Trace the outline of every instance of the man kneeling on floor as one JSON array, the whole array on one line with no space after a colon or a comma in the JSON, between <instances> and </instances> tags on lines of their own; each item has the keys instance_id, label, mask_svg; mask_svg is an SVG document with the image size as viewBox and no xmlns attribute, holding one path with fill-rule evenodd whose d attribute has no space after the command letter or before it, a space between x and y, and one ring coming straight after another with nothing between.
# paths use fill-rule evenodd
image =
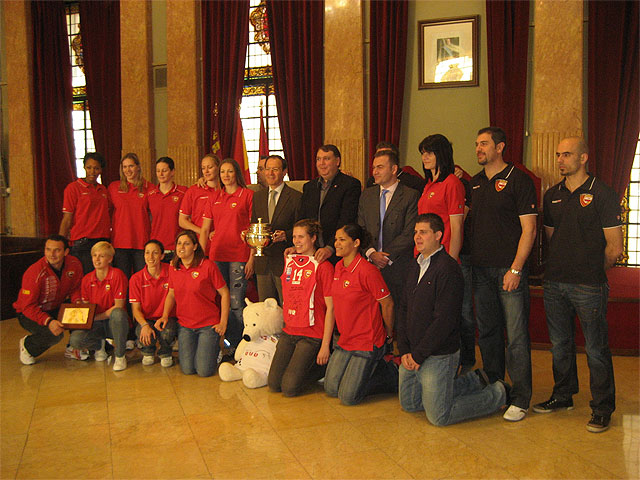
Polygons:
<instances>
[{"instance_id":1,"label":"man kneeling on floor","mask_svg":"<svg viewBox=\"0 0 640 480\"><path fill-rule=\"evenodd\" d=\"M409 412L425 411L428 421L437 426L443 426L494 413L507 403L508 385L500 381L490 384L483 370L473 371L459 377L455 377L459 362L461 309L462 305L463 277L458 263L448 255L440 243L444 230L443 220L436 214L420 214L417 219L414 234L416 249L420 254L412 264L408 273L403 304L404 314L398 323L398 346L401 357L399 377L399 397L402 408Z\"/></svg>"}]
</instances>

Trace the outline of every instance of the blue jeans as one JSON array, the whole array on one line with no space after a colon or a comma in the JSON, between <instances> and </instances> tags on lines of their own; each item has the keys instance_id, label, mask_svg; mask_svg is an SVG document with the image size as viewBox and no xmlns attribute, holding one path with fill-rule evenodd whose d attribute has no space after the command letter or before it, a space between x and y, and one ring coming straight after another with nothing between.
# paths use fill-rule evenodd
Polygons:
<instances>
[{"instance_id":1,"label":"blue jeans","mask_svg":"<svg viewBox=\"0 0 640 480\"><path fill-rule=\"evenodd\" d=\"M368 395L376 393L393 392L397 391L398 379L398 373L394 366L382 361L385 351L384 347L378 348L374 346L372 351L348 351L337 346L331 355L326 370L324 386L325 392L332 397L338 397L344 405L355 405L359 403Z\"/></svg>"},{"instance_id":2,"label":"blue jeans","mask_svg":"<svg viewBox=\"0 0 640 480\"><path fill-rule=\"evenodd\" d=\"M59 335L54 335L47 326L41 325L25 316L21 312L18 316L19 323L22 327L31 333L25 340L24 345L28 353L34 357L38 356L45 352L46 350L60 342L64 336L64 332ZM51 312L50 314L53 318L57 318L57 313Z\"/></svg>"},{"instance_id":3,"label":"blue jeans","mask_svg":"<svg viewBox=\"0 0 640 480\"><path fill-rule=\"evenodd\" d=\"M244 330L243 319L243 312L245 304L245 296L247 285L247 280L244 275L245 262L221 262L215 261L230 291L230 309L225 337L229 342L232 348L236 348L242 338L243 328Z\"/></svg>"},{"instance_id":4,"label":"blue jeans","mask_svg":"<svg viewBox=\"0 0 640 480\"><path fill-rule=\"evenodd\" d=\"M443 426L494 413L506 402L506 393L503 386L498 382L486 386L482 384L478 376L472 371L460 377L455 377L459 360L459 351L453 354L432 356L425 359L418 370L407 370L401 365L399 375L399 398L401 406L405 411L412 412L425 411L428 420L435 426Z\"/></svg>"},{"instance_id":5,"label":"blue jeans","mask_svg":"<svg viewBox=\"0 0 640 480\"><path fill-rule=\"evenodd\" d=\"M528 409L532 391L532 383L530 341L528 328L529 314L529 291L526 268L522 275L518 288L510 292L503 290L503 277L509 268L479 267L474 265L472 273L473 279L474 297L479 334L478 342L483 360L483 367L492 382L504 378L506 368L512 381L511 404L524 409ZM505 354L505 329L507 334L506 355Z\"/></svg>"},{"instance_id":6,"label":"blue jeans","mask_svg":"<svg viewBox=\"0 0 640 480\"><path fill-rule=\"evenodd\" d=\"M158 357L167 357L172 355L172 347L171 345L175 338L177 331L177 319L174 317L169 317L168 321L165 327L161 332L154 327L155 321L148 320L147 323L153 330L155 334L155 337L160 346L158 350ZM154 341L149 345L144 345L140 342L142 355L154 355L156 350L156 341ZM140 335L142 328L141 324L137 324L136 329L136 338L140 341Z\"/></svg>"},{"instance_id":7,"label":"blue jeans","mask_svg":"<svg viewBox=\"0 0 640 480\"><path fill-rule=\"evenodd\" d=\"M585 339L585 346L590 374L590 385L592 397L590 405L594 413L609 416L615 409L615 382L611 354L608 343L608 327L606 315L609 288L608 284L594 285L573 284L544 281L544 303L550 339L552 344L554 387L552 397L561 400L568 400L579 391L576 361L575 328L574 319L577 313Z\"/></svg>"},{"instance_id":8,"label":"blue jeans","mask_svg":"<svg viewBox=\"0 0 640 480\"><path fill-rule=\"evenodd\" d=\"M179 325L178 334L179 356L181 370L184 374L189 375L196 373L202 377L207 377L212 376L215 372L219 350L219 335L211 326L207 326L193 329Z\"/></svg>"},{"instance_id":9,"label":"blue jeans","mask_svg":"<svg viewBox=\"0 0 640 480\"><path fill-rule=\"evenodd\" d=\"M120 308L115 308L112 311L108 320L104 320L94 321L91 330L74 330L70 336L70 345L74 348L81 349L98 350L101 346L101 341L107 338L112 338L114 342L114 356L119 357L124 356L126 351L126 343L129 326L128 316L125 310Z\"/></svg>"},{"instance_id":10,"label":"blue jeans","mask_svg":"<svg viewBox=\"0 0 640 480\"><path fill-rule=\"evenodd\" d=\"M476 359L475 355L476 323L473 308L473 289L471 255L460 255L462 272L464 281L464 289L462 307L462 319L460 328L461 334L460 361L461 365L470 367L474 367Z\"/></svg>"}]
</instances>

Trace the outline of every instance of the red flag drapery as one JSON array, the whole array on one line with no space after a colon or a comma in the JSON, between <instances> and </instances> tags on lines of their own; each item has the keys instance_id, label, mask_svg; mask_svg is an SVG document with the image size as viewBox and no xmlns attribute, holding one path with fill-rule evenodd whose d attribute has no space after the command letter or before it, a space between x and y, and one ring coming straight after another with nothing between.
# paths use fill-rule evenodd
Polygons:
<instances>
[{"instance_id":1,"label":"red flag drapery","mask_svg":"<svg viewBox=\"0 0 640 480\"><path fill-rule=\"evenodd\" d=\"M234 128L233 154L232 156L239 165L243 173L243 175L246 185L251 183L249 164L248 166L248 158L240 113L239 109L236 109L235 123Z\"/></svg>"},{"instance_id":2,"label":"red flag drapery","mask_svg":"<svg viewBox=\"0 0 640 480\"><path fill-rule=\"evenodd\" d=\"M263 115L263 110L261 106L260 111L260 121L259 144L259 156L261 157L269 155L269 149L267 133L265 127Z\"/></svg>"}]
</instances>

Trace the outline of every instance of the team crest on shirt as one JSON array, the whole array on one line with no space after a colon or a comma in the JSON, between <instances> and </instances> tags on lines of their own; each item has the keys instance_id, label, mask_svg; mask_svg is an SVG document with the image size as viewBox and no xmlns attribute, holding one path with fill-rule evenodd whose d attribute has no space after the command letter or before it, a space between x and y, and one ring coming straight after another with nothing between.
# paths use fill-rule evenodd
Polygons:
<instances>
[{"instance_id":1,"label":"team crest on shirt","mask_svg":"<svg viewBox=\"0 0 640 480\"><path fill-rule=\"evenodd\" d=\"M107 195L104 193L102 193L102 196L105 198L107 198Z\"/></svg>"},{"instance_id":2,"label":"team crest on shirt","mask_svg":"<svg viewBox=\"0 0 640 480\"><path fill-rule=\"evenodd\" d=\"M138 197L141 198L145 197L144 196L144 193L138 193Z\"/></svg>"},{"instance_id":3,"label":"team crest on shirt","mask_svg":"<svg viewBox=\"0 0 640 480\"><path fill-rule=\"evenodd\" d=\"M199 276L199 272L195 271L191 273L191 276L195 279Z\"/></svg>"},{"instance_id":4,"label":"team crest on shirt","mask_svg":"<svg viewBox=\"0 0 640 480\"><path fill-rule=\"evenodd\" d=\"M67 274L68 277L71 278L75 275L75 272L73 271L68 271Z\"/></svg>"},{"instance_id":5,"label":"team crest on shirt","mask_svg":"<svg viewBox=\"0 0 640 480\"><path fill-rule=\"evenodd\" d=\"M305 278L309 278L312 274L312 270L309 269L304 271Z\"/></svg>"},{"instance_id":6,"label":"team crest on shirt","mask_svg":"<svg viewBox=\"0 0 640 480\"><path fill-rule=\"evenodd\" d=\"M508 181L504 179L500 179L496 181L495 186L496 191L499 192L503 190L507 185Z\"/></svg>"},{"instance_id":7,"label":"team crest on shirt","mask_svg":"<svg viewBox=\"0 0 640 480\"><path fill-rule=\"evenodd\" d=\"M164 289L168 289L168 283L164 283L163 286Z\"/></svg>"},{"instance_id":8,"label":"team crest on shirt","mask_svg":"<svg viewBox=\"0 0 640 480\"><path fill-rule=\"evenodd\" d=\"M343 284L343 288L347 288L350 284L350 281L349 280L345 280Z\"/></svg>"},{"instance_id":9,"label":"team crest on shirt","mask_svg":"<svg viewBox=\"0 0 640 480\"><path fill-rule=\"evenodd\" d=\"M587 206L591 203L593 199L593 195L591 194L581 194L580 197L580 203L582 207L586 207Z\"/></svg>"},{"instance_id":10,"label":"team crest on shirt","mask_svg":"<svg viewBox=\"0 0 640 480\"><path fill-rule=\"evenodd\" d=\"M177 203L179 201L179 197L177 196L173 196L172 199L174 203Z\"/></svg>"},{"instance_id":11,"label":"team crest on shirt","mask_svg":"<svg viewBox=\"0 0 640 480\"><path fill-rule=\"evenodd\" d=\"M230 207L233 208L234 208L238 205L236 204L238 203L235 202L231 203Z\"/></svg>"},{"instance_id":12,"label":"team crest on shirt","mask_svg":"<svg viewBox=\"0 0 640 480\"><path fill-rule=\"evenodd\" d=\"M110 284L106 284L105 286L105 290L109 291L111 288Z\"/></svg>"},{"instance_id":13,"label":"team crest on shirt","mask_svg":"<svg viewBox=\"0 0 640 480\"><path fill-rule=\"evenodd\" d=\"M435 194L435 192L430 192L428 198L432 198Z\"/></svg>"}]
</instances>

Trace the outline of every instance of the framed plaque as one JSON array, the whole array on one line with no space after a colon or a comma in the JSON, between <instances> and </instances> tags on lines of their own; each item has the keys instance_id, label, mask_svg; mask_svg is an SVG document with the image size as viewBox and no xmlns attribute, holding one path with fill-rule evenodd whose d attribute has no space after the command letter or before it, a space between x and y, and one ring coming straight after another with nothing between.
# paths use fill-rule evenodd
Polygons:
<instances>
[{"instance_id":1,"label":"framed plaque","mask_svg":"<svg viewBox=\"0 0 640 480\"><path fill-rule=\"evenodd\" d=\"M418 42L419 60L419 89L451 87L479 86L478 69L479 50L478 41L478 31L479 15L474 16L418 21L419 38Z\"/></svg>"},{"instance_id":2,"label":"framed plaque","mask_svg":"<svg viewBox=\"0 0 640 480\"><path fill-rule=\"evenodd\" d=\"M58 319L66 329L83 329L87 330L91 329L93 322L96 308L96 304L66 303L61 305L59 310Z\"/></svg>"}]
</instances>

